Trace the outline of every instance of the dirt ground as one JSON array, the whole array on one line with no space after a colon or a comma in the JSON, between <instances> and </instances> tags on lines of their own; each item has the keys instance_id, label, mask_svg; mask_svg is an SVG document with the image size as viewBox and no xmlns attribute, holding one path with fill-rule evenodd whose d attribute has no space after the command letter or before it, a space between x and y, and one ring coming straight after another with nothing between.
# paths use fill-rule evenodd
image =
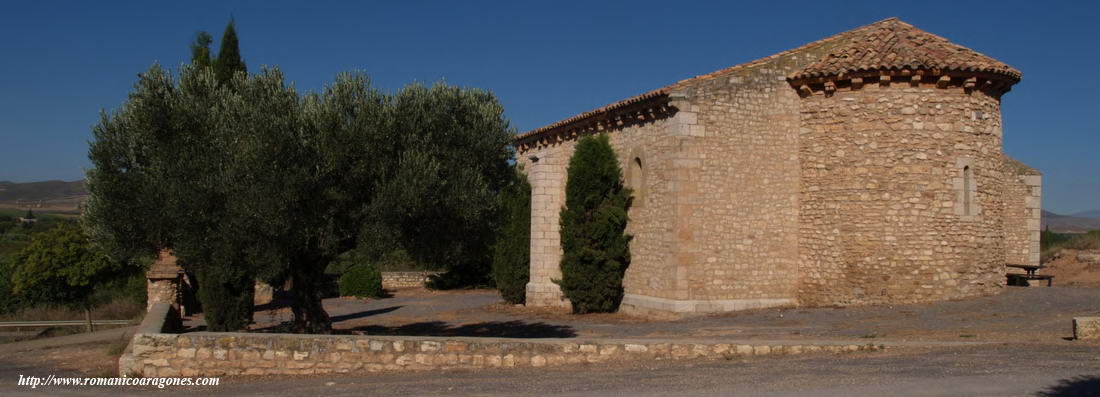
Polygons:
<instances>
[{"instance_id":1,"label":"dirt ground","mask_svg":"<svg viewBox=\"0 0 1100 397\"><path fill-rule=\"evenodd\" d=\"M1053 275L1055 283L1066 285L1100 287L1100 251L1094 250L1084 251L1065 249L1055 255L1053 259L1045 264L1046 268L1040 270L1038 274L1046 274Z\"/></svg>"},{"instance_id":2,"label":"dirt ground","mask_svg":"<svg viewBox=\"0 0 1100 397\"><path fill-rule=\"evenodd\" d=\"M653 321L617 314L575 315L560 311L528 308L503 303L494 291L446 291L398 290L389 298L370 300L343 298L327 299L325 304L339 332L362 334L554 338L594 337L615 338L752 339L782 340L795 339L921 341L1029 342L1058 343L1072 336L1071 319L1075 316L1100 316L1100 287L1059 286L1050 287L1007 287L998 295L971 299L925 304L864 306L840 308L791 308L767 309L670 321ZM281 332L291 315L284 307L257 312L255 330L261 332ZM193 326L202 324L199 317L187 323Z\"/></svg>"},{"instance_id":3,"label":"dirt ground","mask_svg":"<svg viewBox=\"0 0 1100 397\"><path fill-rule=\"evenodd\" d=\"M1097 344L1014 344L1006 343L974 346L893 349L883 352L838 355L812 354L778 357L758 357L730 360L706 360L617 363L574 367L444 371L272 377L225 377L217 387L171 387L163 389L148 387L57 387L33 389L15 384L21 375L92 376L116 362L101 346L87 345L62 347L0 360L0 396L47 396L58 395L107 396L133 395L254 396L466 395L499 396L667 396L671 395L866 396L1100 396L1100 361Z\"/></svg>"}]
</instances>

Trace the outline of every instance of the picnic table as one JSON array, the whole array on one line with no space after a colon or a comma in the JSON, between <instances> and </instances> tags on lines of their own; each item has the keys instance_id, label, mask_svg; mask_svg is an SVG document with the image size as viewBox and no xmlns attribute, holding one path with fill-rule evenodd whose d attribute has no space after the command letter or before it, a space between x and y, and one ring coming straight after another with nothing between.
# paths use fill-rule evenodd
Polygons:
<instances>
[{"instance_id":1,"label":"picnic table","mask_svg":"<svg viewBox=\"0 0 1100 397\"><path fill-rule=\"evenodd\" d=\"M1054 276L1050 275L1039 275L1035 273L1046 266L1039 265L1006 264L1006 267L1015 268L1024 270L1027 274L1010 273L1006 273L1010 285L1027 285L1020 282L1026 280L1046 280L1049 288L1052 286L1052 280Z\"/></svg>"}]
</instances>

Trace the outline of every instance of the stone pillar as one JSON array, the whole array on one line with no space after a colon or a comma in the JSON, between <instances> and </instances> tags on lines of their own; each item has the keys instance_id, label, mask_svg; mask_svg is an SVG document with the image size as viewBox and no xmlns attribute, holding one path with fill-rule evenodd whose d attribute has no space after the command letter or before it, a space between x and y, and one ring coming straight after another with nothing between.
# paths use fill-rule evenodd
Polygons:
<instances>
[{"instance_id":1,"label":"stone pillar","mask_svg":"<svg viewBox=\"0 0 1100 397\"><path fill-rule=\"evenodd\" d=\"M1028 265L1039 265L1041 248L1040 246L1041 226L1041 197L1042 177L1039 175L1026 175L1021 177L1027 189L1027 194L1024 199L1024 204L1027 211L1028 217L1026 222L1029 239L1028 252Z\"/></svg>"},{"instance_id":2,"label":"stone pillar","mask_svg":"<svg viewBox=\"0 0 1100 397\"><path fill-rule=\"evenodd\" d=\"M254 305L258 306L270 303L274 300L274 287L271 285L258 280L255 282L254 293Z\"/></svg>"},{"instance_id":3,"label":"stone pillar","mask_svg":"<svg viewBox=\"0 0 1100 397\"><path fill-rule=\"evenodd\" d=\"M178 310L180 305L179 293L183 271L177 264L177 258L168 250L161 250L158 255L158 258L147 272L147 311L157 302L167 302L171 304L174 309Z\"/></svg>"},{"instance_id":4,"label":"stone pillar","mask_svg":"<svg viewBox=\"0 0 1100 397\"><path fill-rule=\"evenodd\" d=\"M564 203L564 193L568 156L562 144L546 147L524 153L526 168L532 188L531 211L530 280L526 287L526 305L538 307L568 307L569 303L563 296L559 285L552 282L561 279L560 263L562 255L560 235L560 211Z\"/></svg>"}]
</instances>

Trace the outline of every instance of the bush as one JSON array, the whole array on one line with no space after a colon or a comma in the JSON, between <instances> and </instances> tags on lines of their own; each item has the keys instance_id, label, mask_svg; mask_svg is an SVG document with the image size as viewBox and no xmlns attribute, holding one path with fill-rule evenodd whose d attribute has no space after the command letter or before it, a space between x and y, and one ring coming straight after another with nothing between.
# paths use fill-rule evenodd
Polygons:
<instances>
[{"instance_id":1,"label":"bush","mask_svg":"<svg viewBox=\"0 0 1100 397\"><path fill-rule=\"evenodd\" d=\"M359 264L351 267L340 277L339 282L340 296L352 296L362 298L374 298L382 296L382 282L381 273L377 266L370 264Z\"/></svg>"},{"instance_id":2,"label":"bush","mask_svg":"<svg viewBox=\"0 0 1100 397\"><path fill-rule=\"evenodd\" d=\"M577 144L567 171L566 204L561 213L561 237L563 252L561 263L562 279L558 281L566 298L571 301L574 313L611 312L616 311L623 297L622 280L630 261L629 243L632 237L625 233L630 203L630 190L623 186L621 170L614 152L606 135L583 137Z\"/></svg>"},{"instance_id":3,"label":"bush","mask_svg":"<svg viewBox=\"0 0 1100 397\"><path fill-rule=\"evenodd\" d=\"M255 279L247 274L233 276L206 269L200 269L196 274L199 286L198 295L203 307L203 315L209 331L216 332L230 332L245 329L252 322L255 284Z\"/></svg>"},{"instance_id":4,"label":"bush","mask_svg":"<svg viewBox=\"0 0 1100 397\"><path fill-rule=\"evenodd\" d=\"M1041 263L1045 263L1051 260L1060 252L1064 249L1081 250L1100 250L1100 230L1095 230L1084 234L1058 233L1050 232L1049 227L1041 233Z\"/></svg>"},{"instance_id":5,"label":"bush","mask_svg":"<svg viewBox=\"0 0 1100 397\"><path fill-rule=\"evenodd\" d=\"M503 299L510 303L521 304L525 302L526 285L529 281L530 251L531 187L523 173L517 169L515 182L503 192L502 200L505 212L502 226L495 244L492 265L492 277Z\"/></svg>"}]
</instances>

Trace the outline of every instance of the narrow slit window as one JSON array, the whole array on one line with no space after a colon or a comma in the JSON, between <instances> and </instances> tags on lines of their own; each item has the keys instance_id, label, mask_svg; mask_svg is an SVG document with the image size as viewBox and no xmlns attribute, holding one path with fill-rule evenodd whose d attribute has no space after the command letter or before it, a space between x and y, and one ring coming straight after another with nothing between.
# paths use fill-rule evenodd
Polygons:
<instances>
[{"instance_id":1,"label":"narrow slit window","mask_svg":"<svg viewBox=\"0 0 1100 397\"><path fill-rule=\"evenodd\" d=\"M963 187L962 197L963 203L963 215L970 216L974 214L973 205L974 184L972 171L970 166L964 166L962 171Z\"/></svg>"},{"instance_id":2,"label":"narrow slit window","mask_svg":"<svg viewBox=\"0 0 1100 397\"><path fill-rule=\"evenodd\" d=\"M634 199L632 205L635 207L640 207L644 206L645 198L645 181L642 161L640 157L634 157L630 164L630 187L633 191Z\"/></svg>"}]
</instances>

